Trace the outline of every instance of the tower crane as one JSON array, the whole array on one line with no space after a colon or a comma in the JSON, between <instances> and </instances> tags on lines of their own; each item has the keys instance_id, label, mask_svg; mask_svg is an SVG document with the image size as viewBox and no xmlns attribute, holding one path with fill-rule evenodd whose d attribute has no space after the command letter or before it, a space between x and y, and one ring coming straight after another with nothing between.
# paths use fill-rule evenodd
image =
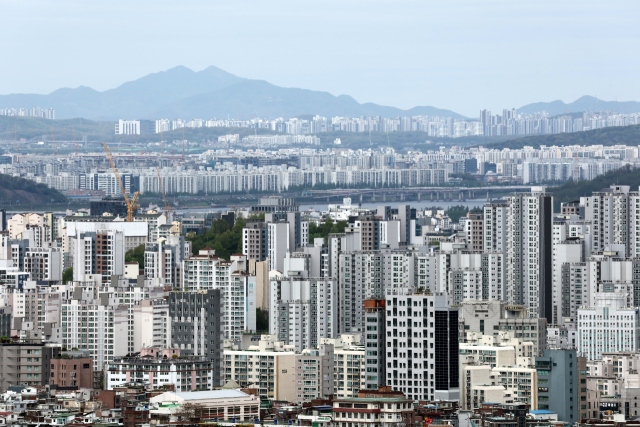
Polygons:
<instances>
[{"instance_id":1,"label":"tower crane","mask_svg":"<svg viewBox=\"0 0 640 427\"><path fill-rule=\"evenodd\" d=\"M135 192L133 197L130 201L129 199L115 165L110 152L107 147L105 143L102 143L104 148L108 159L117 181L120 187L120 189L124 197L125 202L127 206L127 222L133 222L133 215L136 210L140 208L138 200L139 192Z\"/></svg>"},{"instance_id":2,"label":"tower crane","mask_svg":"<svg viewBox=\"0 0 640 427\"><path fill-rule=\"evenodd\" d=\"M156 167L157 173L158 175L159 185L162 195L165 207L165 217L168 219L169 212L171 212L171 208L169 203L167 201L165 195L164 189L163 187L161 175L158 167Z\"/></svg>"}]
</instances>

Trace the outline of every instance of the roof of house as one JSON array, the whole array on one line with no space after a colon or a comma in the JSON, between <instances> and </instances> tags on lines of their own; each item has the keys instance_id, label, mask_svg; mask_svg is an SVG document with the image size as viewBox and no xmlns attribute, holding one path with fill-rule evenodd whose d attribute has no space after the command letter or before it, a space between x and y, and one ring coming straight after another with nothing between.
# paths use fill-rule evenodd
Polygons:
<instances>
[{"instance_id":1,"label":"roof of house","mask_svg":"<svg viewBox=\"0 0 640 427\"><path fill-rule=\"evenodd\" d=\"M233 398L249 396L248 394L236 389L224 389L222 390L196 391L190 392L178 392L174 393L176 396L186 400L216 399L229 398Z\"/></svg>"}]
</instances>

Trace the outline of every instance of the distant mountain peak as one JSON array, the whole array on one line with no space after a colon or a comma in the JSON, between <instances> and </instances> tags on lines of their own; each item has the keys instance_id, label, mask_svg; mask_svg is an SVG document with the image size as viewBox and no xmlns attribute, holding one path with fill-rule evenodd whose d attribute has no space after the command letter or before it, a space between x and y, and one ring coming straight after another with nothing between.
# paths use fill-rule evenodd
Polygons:
<instances>
[{"instance_id":1,"label":"distant mountain peak","mask_svg":"<svg viewBox=\"0 0 640 427\"><path fill-rule=\"evenodd\" d=\"M352 97L346 94L335 96L327 92L275 86L267 81L241 78L212 65L196 72L182 64L163 71L153 73L122 84L118 87L101 92L85 87L59 89L48 95L29 95L21 94L0 96L0 108L36 106L44 106L56 108L56 118L99 118L103 120L116 120L120 118L156 119L231 117L239 118L254 117L258 114L262 117L292 117L310 114L318 114L329 117L340 116L380 115L386 117L395 117L403 115L442 115L457 118L465 118L454 112L433 107L418 107L408 110L368 103L360 104Z\"/></svg>"}]
</instances>

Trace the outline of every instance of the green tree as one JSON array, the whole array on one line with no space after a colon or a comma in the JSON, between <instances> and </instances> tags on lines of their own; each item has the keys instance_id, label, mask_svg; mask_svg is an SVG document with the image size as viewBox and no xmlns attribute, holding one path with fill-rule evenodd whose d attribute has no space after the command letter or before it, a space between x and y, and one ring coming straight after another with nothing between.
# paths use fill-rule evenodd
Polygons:
<instances>
[{"instance_id":1,"label":"green tree","mask_svg":"<svg viewBox=\"0 0 640 427\"><path fill-rule=\"evenodd\" d=\"M64 283L70 282L73 281L73 267L66 269L63 274L62 281Z\"/></svg>"},{"instance_id":2,"label":"green tree","mask_svg":"<svg viewBox=\"0 0 640 427\"><path fill-rule=\"evenodd\" d=\"M213 221L211 228L201 235L188 234L186 239L192 242L192 251L195 254L206 247L210 247L216 251L216 255L225 259L229 259L232 254L242 252L242 230L246 225L246 220L243 218L238 218L232 227L224 219L218 219Z\"/></svg>"},{"instance_id":3,"label":"green tree","mask_svg":"<svg viewBox=\"0 0 640 427\"><path fill-rule=\"evenodd\" d=\"M129 250L125 254L125 262L138 262L139 269L144 269L144 259L145 245L143 244Z\"/></svg>"},{"instance_id":4,"label":"green tree","mask_svg":"<svg viewBox=\"0 0 640 427\"><path fill-rule=\"evenodd\" d=\"M313 242L314 238L324 238L326 242L326 240L330 234L343 233L345 229L348 225L348 221L343 220L336 223L334 223L333 219L329 217L325 221L321 226L317 225L315 222L311 222L309 226L309 242Z\"/></svg>"}]
</instances>

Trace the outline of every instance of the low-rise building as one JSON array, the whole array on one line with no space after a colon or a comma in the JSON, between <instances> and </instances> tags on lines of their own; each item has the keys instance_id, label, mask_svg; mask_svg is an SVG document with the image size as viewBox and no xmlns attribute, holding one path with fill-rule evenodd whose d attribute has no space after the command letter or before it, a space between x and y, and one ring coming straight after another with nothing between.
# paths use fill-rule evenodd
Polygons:
<instances>
[{"instance_id":1,"label":"low-rise building","mask_svg":"<svg viewBox=\"0 0 640 427\"><path fill-rule=\"evenodd\" d=\"M394 397L390 398L376 397L368 398L338 398L333 400L333 424L337 427L351 427L355 426L380 427L384 427L390 425L413 425L413 418L414 414L413 403L412 399Z\"/></svg>"},{"instance_id":2,"label":"low-rise building","mask_svg":"<svg viewBox=\"0 0 640 427\"><path fill-rule=\"evenodd\" d=\"M143 348L139 357L125 358L117 358L104 365L104 373L105 389L110 390L128 383L150 384L154 388L160 388L170 385L174 385L177 392L204 390L210 390L213 386L212 362L205 357L197 356L180 356L180 349L171 349Z\"/></svg>"},{"instance_id":3,"label":"low-rise building","mask_svg":"<svg viewBox=\"0 0 640 427\"><path fill-rule=\"evenodd\" d=\"M150 398L149 401L152 404L163 405L175 405L182 406L186 404L190 404L198 407L198 412L197 416L202 419L214 420L224 420L231 421L235 419L235 422L250 421L253 423L255 419L260 418L260 398L255 395L251 395L239 390L227 389L215 390L188 392L166 392ZM155 412L159 412L157 408L150 410L150 414L153 418Z\"/></svg>"},{"instance_id":4,"label":"low-rise building","mask_svg":"<svg viewBox=\"0 0 640 427\"><path fill-rule=\"evenodd\" d=\"M93 360L91 357L75 356L68 353L63 353L51 360L50 365L51 374L49 378L49 385L63 387L75 387L89 389L93 387L94 374L93 369Z\"/></svg>"}]
</instances>

